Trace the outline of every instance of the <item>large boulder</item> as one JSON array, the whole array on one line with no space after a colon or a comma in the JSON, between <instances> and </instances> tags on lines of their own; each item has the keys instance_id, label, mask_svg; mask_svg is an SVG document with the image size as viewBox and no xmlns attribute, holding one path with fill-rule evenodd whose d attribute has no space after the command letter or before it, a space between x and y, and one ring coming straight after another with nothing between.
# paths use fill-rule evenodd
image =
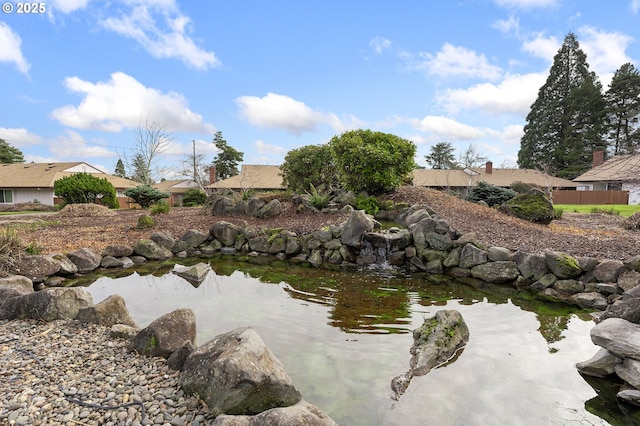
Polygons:
<instances>
[{"instance_id":1,"label":"large boulder","mask_svg":"<svg viewBox=\"0 0 640 426\"><path fill-rule=\"evenodd\" d=\"M198 287L206 277L212 270L210 265L206 263L201 262L197 264L189 266L175 265L173 271L171 272L183 278L196 287Z\"/></svg>"},{"instance_id":2,"label":"large boulder","mask_svg":"<svg viewBox=\"0 0 640 426\"><path fill-rule=\"evenodd\" d=\"M109 256L117 258L120 257L127 257L133 255L133 249L131 246L123 244L116 244L114 245L110 245L105 248L102 253L103 256Z\"/></svg>"},{"instance_id":3,"label":"large boulder","mask_svg":"<svg viewBox=\"0 0 640 426\"><path fill-rule=\"evenodd\" d=\"M622 359L612 354L604 348L600 348L594 356L588 360L583 362L577 363L576 367L581 373L586 375L604 378L615 372L615 367L622 362Z\"/></svg>"},{"instance_id":4,"label":"large boulder","mask_svg":"<svg viewBox=\"0 0 640 426\"><path fill-rule=\"evenodd\" d=\"M221 197L215 202L212 208L212 215L217 216L228 216L231 212L234 206L234 202L231 198L227 197Z\"/></svg>"},{"instance_id":5,"label":"large boulder","mask_svg":"<svg viewBox=\"0 0 640 426\"><path fill-rule=\"evenodd\" d=\"M20 297L34 292L33 283L29 278L19 275L14 275L12 276L0 278L0 319L11 319L16 318L17 314L16 309L16 302Z\"/></svg>"},{"instance_id":6,"label":"large boulder","mask_svg":"<svg viewBox=\"0 0 640 426\"><path fill-rule=\"evenodd\" d=\"M486 263L488 259L487 253L483 250L468 242L462 249L460 254L459 265L460 268L470 269L472 267Z\"/></svg>"},{"instance_id":7,"label":"large boulder","mask_svg":"<svg viewBox=\"0 0 640 426\"><path fill-rule=\"evenodd\" d=\"M104 326L111 327L116 324L121 324L132 327L137 327L136 323L131 317L125 303L124 299L118 295L111 295L106 299L95 305L80 309L75 319L81 322L98 324Z\"/></svg>"},{"instance_id":8,"label":"large boulder","mask_svg":"<svg viewBox=\"0 0 640 426\"><path fill-rule=\"evenodd\" d=\"M591 329L590 335L593 343L606 349L611 353L619 357L624 358L628 357L640 360L640 325L618 318L609 318L604 320Z\"/></svg>"},{"instance_id":9,"label":"large boulder","mask_svg":"<svg viewBox=\"0 0 640 426\"><path fill-rule=\"evenodd\" d=\"M371 216L367 215L363 210L354 210L350 215L342 229L340 240L344 245L356 248L361 248L362 246L363 235L367 232L371 231L375 228L375 223Z\"/></svg>"},{"instance_id":10,"label":"large boulder","mask_svg":"<svg viewBox=\"0 0 640 426\"><path fill-rule=\"evenodd\" d=\"M304 400L302 400L296 404L291 406L274 408L263 412L254 416L244 416L222 415L218 416L212 424L212 426L260 426L267 425L290 426L298 426L302 425L309 426L337 426L337 423L318 409L318 408Z\"/></svg>"},{"instance_id":11,"label":"large boulder","mask_svg":"<svg viewBox=\"0 0 640 426\"><path fill-rule=\"evenodd\" d=\"M175 240L170 233L162 232L154 232L148 237L159 245L171 251L175 244Z\"/></svg>"},{"instance_id":12,"label":"large boulder","mask_svg":"<svg viewBox=\"0 0 640 426\"><path fill-rule=\"evenodd\" d=\"M616 303L607 306L606 310L597 318L599 322L609 318L620 318L636 324L640 324L640 298L635 297L617 301Z\"/></svg>"},{"instance_id":13,"label":"large boulder","mask_svg":"<svg viewBox=\"0 0 640 426\"><path fill-rule=\"evenodd\" d=\"M22 256L15 261L15 265L12 272L16 274L25 276L37 283L43 282L46 278L59 272L61 267L59 262L54 259L50 256L42 255L29 255L25 256Z\"/></svg>"},{"instance_id":14,"label":"large boulder","mask_svg":"<svg viewBox=\"0 0 640 426\"><path fill-rule=\"evenodd\" d=\"M137 242L133 248L133 251L135 255L141 256L149 260L157 261L158 260L165 260L171 258L173 254L171 251L150 239L142 239Z\"/></svg>"},{"instance_id":15,"label":"large boulder","mask_svg":"<svg viewBox=\"0 0 640 426\"><path fill-rule=\"evenodd\" d=\"M26 318L38 319L46 321L51 321L59 319L74 319L80 310L93 305L93 301L91 296L85 289L77 288L47 288L40 291L27 294L13 299L15 311L15 318L23 319Z\"/></svg>"},{"instance_id":16,"label":"large boulder","mask_svg":"<svg viewBox=\"0 0 640 426\"><path fill-rule=\"evenodd\" d=\"M568 254L560 252L548 251L545 254L545 260L550 272L554 274L557 278L562 279L574 278L582 273L578 260L574 257Z\"/></svg>"},{"instance_id":17,"label":"large boulder","mask_svg":"<svg viewBox=\"0 0 640 426\"><path fill-rule=\"evenodd\" d=\"M211 226L209 229L209 233L212 237L221 242L224 246L229 247L233 247L238 237L241 233L241 229L235 225L231 223L224 221L219 221Z\"/></svg>"},{"instance_id":18,"label":"large boulder","mask_svg":"<svg viewBox=\"0 0 640 426\"><path fill-rule=\"evenodd\" d=\"M522 277L528 279L538 280L548 272L548 267L545 258L540 255L517 251L513 256L513 261L515 261Z\"/></svg>"},{"instance_id":19,"label":"large boulder","mask_svg":"<svg viewBox=\"0 0 640 426\"><path fill-rule=\"evenodd\" d=\"M480 279L487 282L498 283L514 281L519 275L519 271L515 262L511 261L495 261L475 266L471 268L471 275L476 278Z\"/></svg>"},{"instance_id":20,"label":"large boulder","mask_svg":"<svg viewBox=\"0 0 640 426\"><path fill-rule=\"evenodd\" d=\"M143 329L131 340L129 349L150 357L157 356L167 358L184 345L185 341L189 341L195 345L196 333L195 313L190 309L177 309L160 317Z\"/></svg>"},{"instance_id":21,"label":"large boulder","mask_svg":"<svg viewBox=\"0 0 640 426\"><path fill-rule=\"evenodd\" d=\"M520 194L501 205L499 210L509 215L531 222L544 224L548 224L554 219L555 215L553 205L542 191L534 188L527 193Z\"/></svg>"},{"instance_id":22,"label":"large boulder","mask_svg":"<svg viewBox=\"0 0 640 426\"><path fill-rule=\"evenodd\" d=\"M51 255L57 261L60 267L59 272L58 270L57 275L73 275L78 272L78 268L75 263L72 262L66 255L59 253Z\"/></svg>"},{"instance_id":23,"label":"large boulder","mask_svg":"<svg viewBox=\"0 0 640 426\"><path fill-rule=\"evenodd\" d=\"M422 326L413 331L414 343L410 350L412 357L410 361L410 370L406 373L393 379L391 384L395 400L399 398L408 387L412 377L424 375L433 369L445 363L466 346L469 338L469 330L460 313L455 310L440 310L433 317L425 319Z\"/></svg>"},{"instance_id":24,"label":"large boulder","mask_svg":"<svg viewBox=\"0 0 640 426\"><path fill-rule=\"evenodd\" d=\"M89 248L81 248L81 249L68 253L67 256L77 267L79 273L87 273L97 269L100 265L102 258L100 254Z\"/></svg>"},{"instance_id":25,"label":"large boulder","mask_svg":"<svg viewBox=\"0 0 640 426\"><path fill-rule=\"evenodd\" d=\"M247 201L246 207L245 209L246 213L248 216L257 217L258 213L260 210L266 203L267 202L262 199L257 197L250 197Z\"/></svg>"},{"instance_id":26,"label":"large boulder","mask_svg":"<svg viewBox=\"0 0 640 426\"><path fill-rule=\"evenodd\" d=\"M593 275L599 282L606 283L615 283L622 274L628 271L627 267L626 267L622 261L616 260L604 260L597 265L593 271Z\"/></svg>"},{"instance_id":27,"label":"large boulder","mask_svg":"<svg viewBox=\"0 0 640 426\"><path fill-rule=\"evenodd\" d=\"M281 214L283 210L283 207L281 203L278 199L273 199L259 209L255 217L262 218L269 218Z\"/></svg>"},{"instance_id":28,"label":"large boulder","mask_svg":"<svg viewBox=\"0 0 640 426\"><path fill-rule=\"evenodd\" d=\"M197 394L212 411L219 413L245 415L254 415L273 408L293 406L302 399L280 362L266 346L257 333L252 328L242 328L217 336L192 352L186 361L180 383L183 390L188 394Z\"/></svg>"},{"instance_id":29,"label":"large boulder","mask_svg":"<svg viewBox=\"0 0 640 426\"><path fill-rule=\"evenodd\" d=\"M194 248L199 246L203 243L208 239L209 235L205 233L198 230L191 229L191 230L186 231L184 235L180 239L180 241L184 241L188 247Z\"/></svg>"}]
</instances>

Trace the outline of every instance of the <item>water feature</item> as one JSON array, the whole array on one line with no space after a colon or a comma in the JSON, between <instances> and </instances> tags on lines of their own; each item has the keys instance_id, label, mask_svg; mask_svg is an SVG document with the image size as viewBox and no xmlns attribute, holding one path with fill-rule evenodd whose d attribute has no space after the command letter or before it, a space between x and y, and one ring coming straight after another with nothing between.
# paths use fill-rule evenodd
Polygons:
<instances>
[{"instance_id":1,"label":"water feature","mask_svg":"<svg viewBox=\"0 0 640 426\"><path fill-rule=\"evenodd\" d=\"M591 357L598 349L590 342L589 331L594 325L587 313L562 305L551 305L533 301L529 295L507 287L475 282L464 283L434 276L380 275L368 270L359 273L303 268L282 263L255 265L220 258L211 260L212 271L197 288L170 272L171 266L163 267L148 275L130 271L118 278L101 277L86 288L97 302L114 293L124 297L132 316L141 327L159 316L179 307L191 307L196 313L199 345L218 334L240 327L253 326L281 362L306 400L317 406L342 425L565 424L609 424L625 424L624 414L596 398L596 391L579 374L573 364ZM471 330L469 344L454 363L414 379L398 402L391 399L390 380L408 369L412 339L411 331L439 309L458 309Z\"/></svg>"}]
</instances>

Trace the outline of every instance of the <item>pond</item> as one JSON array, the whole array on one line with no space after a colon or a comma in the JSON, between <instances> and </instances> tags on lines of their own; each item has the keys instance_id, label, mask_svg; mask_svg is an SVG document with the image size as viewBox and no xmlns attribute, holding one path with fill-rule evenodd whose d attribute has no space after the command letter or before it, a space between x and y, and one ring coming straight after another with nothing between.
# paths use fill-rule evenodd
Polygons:
<instances>
[{"instance_id":1,"label":"pond","mask_svg":"<svg viewBox=\"0 0 640 426\"><path fill-rule=\"evenodd\" d=\"M262 266L218 257L209 261L213 270L198 287L169 272L173 265L166 265L150 273L127 271L128 276L99 278L87 287L96 303L113 294L122 295L136 323L142 328L158 317L175 309L187 307L195 310L198 335L197 344L202 344L217 335L241 327L252 326L280 361L305 399L318 407L341 425L437 425L504 424L516 425L561 424L636 424L618 408L614 397L597 397L595 388L607 386L601 383L589 385L573 365L592 357L598 348L591 343L589 333L594 324L586 312L566 306L538 302L528 293L511 288L483 283L454 281L444 277L371 271L348 272L305 268L280 262ZM397 401L391 399L390 380L408 370L413 330L440 309L459 310L471 331L468 345L455 361L424 376L414 378L404 395Z\"/></svg>"}]
</instances>

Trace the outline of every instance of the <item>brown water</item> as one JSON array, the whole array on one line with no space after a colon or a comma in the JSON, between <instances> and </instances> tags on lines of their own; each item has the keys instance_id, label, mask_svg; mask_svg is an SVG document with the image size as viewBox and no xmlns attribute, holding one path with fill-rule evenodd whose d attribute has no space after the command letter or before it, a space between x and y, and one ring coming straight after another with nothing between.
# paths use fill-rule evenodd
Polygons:
<instances>
[{"instance_id":1,"label":"brown water","mask_svg":"<svg viewBox=\"0 0 640 426\"><path fill-rule=\"evenodd\" d=\"M530 295L508 288L475 282L471 285L438 277L418 276L408 277L376 272L343 272L295 267L284 264L265 266L234 262L222 258L210 261L214 270L198 288L161 268L152 275L134 274L119 278L101 277L87 288L96 303L114 293L124 297L133 318L143 327L156 318L177 308L190 307L196 312L199 345L217 335L239 327L252 326L280 360L305 399L318 407L342 425L487 425L610 424L630 424L625 416L596 397L596 392L578 373L573 364L591 357L597 350L588 336L593 324L588 314L563 306L532 302ZM470 342L456 361L425 376L415 378L398 402L391 399L390 380L408 370L412 340L411 331L440 309L458 309L470 329Z\"/></svg>"}]
</instances>

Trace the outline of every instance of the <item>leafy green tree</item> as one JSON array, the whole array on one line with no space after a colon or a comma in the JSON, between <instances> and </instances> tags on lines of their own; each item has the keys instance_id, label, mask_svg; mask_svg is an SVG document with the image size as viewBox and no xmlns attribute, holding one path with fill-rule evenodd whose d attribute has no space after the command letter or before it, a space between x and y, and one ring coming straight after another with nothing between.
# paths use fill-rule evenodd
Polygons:
<instances>
[{"instance_id":1,"label":"leafy green tree","mask_svg":"<svg viewBox=\"0 0 640 426\"><path fill-rule=\"evenodd\" d=\"M518 157L518 165L523 168L543 168L554 174L569 179L574 178L590 168L593 151L604 148L603 140L605 104L601 86L595 74L589 70L586 54L582 51L574 34L569 32L555 58L546 82L540 89L527 117Z\"/></svg>"},{"instance_id":2,"label":"leafy green tree","mask_svg":"<svg viewBox=\"0 0 640 426\"><path fill-rule=\"evenodd\" d=\"M346 132L338 136L334 136L329 143L339 179L345 189L359 193L365 191L371 194L380 194L396 188L409 178L411 172L415 167L414 157L416 152L416 147L414 143L395 135L360 129Z\"/></svg>"},{"instance_id":3,"label":"leafy green tree","mask_svg":"<svg viewBox=\"0 0 640 426\"><path fill-rule=\"evenodd\" d=\"M126 177L125 167L123 161L119 158L117 162L115 168L114 175L122 178L126 178L127 176Z\"/></svg>"},{"instance_id":4,"label":"leafy green tree","mask_svg":"<svg viewBox=\"0 0 640 426\"><path fill-rule=\"evenodd\" d=\"M457 165L454 154L455 149L450 142L441 142L431 146L429 155L425 155L425 160L431 165L433 169L453 169L457 167Z\"/></svg>"},{"instance_id":5,"label":"leafy green tree","mask_svg":"<svg viewBox=\"0 0 640 426\"><path fill-rule=\"evenodd\" d=\"M238 164L243 161L244 152L243 153L228 145L226 140L223 137L221 131L217 131L214 136L213 143L220 152L215 156L212 164L215 168L216 172L216 178L222 180L239 174Z\"/></svg>"},{"instance_id":6,"label":"leafy green tree","mask_svg":"<svg viewBox=\"0 0 640 426\"><path fill-rule=\"evenodd\" d=\"M59 179L54 182L54 191L55 195L63 199L68 204L91 203L95 203L104 205L110 208L118 208L119 206L116 196L116 191L113 185L105 178L99 178L89 173L77 173L72 175Z\"/></svg>"},{"instance_id":7,"label":"leafy green tree","mask_svg":"<svg viewBox=\"0 0 640 426\"><path fill-rule=\"evenodd\" d=\"M0 163L5 164L23 163L25 161L22 153L19 149L14 147L3 139L0 138Z\"/></svg>"},{"instance_id":8,"label":"leafy green tree","mask_svg":"<svg viewBox=\"0 0 640 426\"><path fill-rule=\"evenodd\" d=\"M616 71L605 97L607 104L607 129L612 155L625 154L636 154L640 149L640 71L629 62Z\"/></svg>"},{"instance_id":9,"label":"leafy green tree","mask_svg":"<svg viewBox=\"0 0 640 426\"><path fill-rule=\"evenodd\" d=\"M338 178L330 147L326 145L310 145L291 150L286 155L283 163L280 167L284 187L285 187L296 193L311 192L311 186L328 190L334 188L338 183Z\"/></svg>"},{"instance_id":10,"label":"leafy green tree","mask_svg":"<svg viewBox=\"0 0 640 426\"><path fill-rule=\"evenodd\" d=\"M132 199L143 208L149 208L153 204L163 199L169 198L172 194L163 192L157 189L147 185L140 185L133 188L127 189L124 193L124 195Z\"/></svg>"}]
</instances>

